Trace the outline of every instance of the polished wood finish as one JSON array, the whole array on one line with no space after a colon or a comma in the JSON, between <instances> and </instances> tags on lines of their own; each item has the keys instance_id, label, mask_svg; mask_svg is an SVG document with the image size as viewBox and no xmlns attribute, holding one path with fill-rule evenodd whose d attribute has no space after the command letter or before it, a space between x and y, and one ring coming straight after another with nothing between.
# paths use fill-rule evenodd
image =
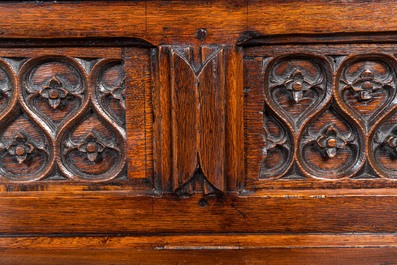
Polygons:
<instances>
[{"instance_id":1,"label":"polished wood finish","mask_svg":"<svg viewBox=\"0 0 397 265\"><path fill-rule=\"evenodd\" d=\"M393 1L221 1L92 1L0 3L0 183L0 264L150 264L201 263L264 264L392 264L396 262L396 172L397 142L396 115L397 77L395 5Z\"/></svg>"},{"instance_id":2,"label":"polished wood finish","mask_svg":"<svg viewBox=\"0 0 397 265\"><path fill-rule=\"evenodd\" d=\"M373 190L364 195L355 193L332 195L332 192L313 193L305 194L298 191L265 192L258 196L236 196L230 195L222 197L211 196L203 198L200 194L186 198L173 195L164 195L160 198L145 196L125 191L75 192L71 194L46 192L10 192L1 198L0 205L3 210L0 222L0 231L4 234L38 234L42 235L57 234L82 234L87 233L104 234L188 233L269 233L303 233L307 232L316 233L326 232L331 233L391 233L395 231L394 213L397 207L396 197L388 192L375 195Z\"/></svg>"}]
</instances>

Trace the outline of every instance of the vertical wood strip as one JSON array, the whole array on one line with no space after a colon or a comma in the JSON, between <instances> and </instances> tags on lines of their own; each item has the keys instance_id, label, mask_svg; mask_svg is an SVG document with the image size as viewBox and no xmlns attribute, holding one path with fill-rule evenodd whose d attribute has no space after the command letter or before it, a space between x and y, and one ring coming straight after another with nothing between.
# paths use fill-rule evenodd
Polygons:
<instances>
[{"instance_id":1,"label":"vertical wood strip","mask_svg":"<svg viewBox=\"0 0 397 265\"><path fill-rule=\"evenodd\" d=\"M225 113L224 109L225 103L225 95L224 91L225 87L225 75L223 49L221 49L216 54L203 68L198 77L199 102L200 120L200 136L199 150L201 166L204 174L211 183L220 190L224 190L224 174L225 142ZM203 48L203 54L205 53Z\"/></svg>"},{"instance_id":2,"label":"vertical wood strip","mask_svg":"<svg viewBox=\"0 0 397 265\"><path fill-rule=\"evenodd\" d=\"M171 67L170 71L171 75L172 114L172 131L173 169L173 180L174 188L179 187L188 181L192 177L197 166L198 156L197 158L198 125L197 84L195 75L190 65L181 56L176 54L173 49L171 52Z\"/></svg>"},{"instance_id":3,"label":"vertical wood strip","mask_svg":"<svg viewBox=\"0 0 397 265\"><path fill-rule=\"evenodd\" d=\"M148 113L145 109L146 101L145 94L150 85L149 56L148 50L144 49L130 48L124 48L123 53L126 89L126 110L127 108L126 117L127 142L129 158L128 173L128 178L146 178L147 163L147 159L151 159L151 156L146 145L146 134L145 117L144 113ZM148 136L152 135L150 132Z\"/></svg>"},{"instance_id":4,"label":"vertical wood strip","mask_svg":"<svg viewBox=\"0 0 397 265\"><path fill-rule=\"evenodd\" d=\"M158 56L154 55L155 60L153 60L153 70L155 86L153 91L154 105L154 133L155 131L154 140L155 149L154 154L155 174L157 177L159 183L157 183L158 187L165 191L172 191L172 166L171 133L171 108L170 85L170 50L166 47L160 46L158 49Z\"/></svg>"},{"instance_id":5,"label":"vertical wood strip","mask_svg":"<svg viewBox=\"0 0 397 265\"><path fill-rule=\"evenodd\" d=\"M226 120L225 140L226 162L227 189L231 191L239 189L243 181L244 177L244 128L243 106L244 102L243 97L243 57L241 48L232 46L225 49L225 61L226 67L225 82L226 104L225 108Z\"/></svg>"}]
</instances>

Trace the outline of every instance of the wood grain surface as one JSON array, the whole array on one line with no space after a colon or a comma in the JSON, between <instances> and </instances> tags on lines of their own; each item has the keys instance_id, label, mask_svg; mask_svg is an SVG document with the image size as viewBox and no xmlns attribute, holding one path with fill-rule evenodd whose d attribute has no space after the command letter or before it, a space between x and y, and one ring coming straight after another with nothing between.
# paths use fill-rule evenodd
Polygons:
<instances>
[{"instance_id":1,"label":"wood grain surface","mask_svg":"<svg viewBox=\"0 0 397 265\"><path fill-rule=\"evenodd\" d=\"M0 161L0 264L331 264L396 264L397 159L397 39L394 1L305 1L258 1L254 0L188 1L13 1L0 3Z\"/></svg>"},{"instance_id":2,"label":"wood grain surface","mask_svg":"<svg viewBox=\"0 0 397 265\"><path fill-rule=\"evenodd\" d=\"M53 3L49 2L1 3L0 13L4 19L0 22L1 38L62 38L111 37L133 37L145 39L155 45L178 42L192 43L196 40L194 36L198 28L206 28L208 32L207 42L229 44L235 44L238 37L243 37L248 32L270 35L303 33L368 32L380 32L395 31L395 19L392 15L395 7L394 2L389 0L381 1L286 1L276 1L264 2L252 0L223 1L190 1L132 1L97 1L63 2Z\"/></svg>"}]
</instances>

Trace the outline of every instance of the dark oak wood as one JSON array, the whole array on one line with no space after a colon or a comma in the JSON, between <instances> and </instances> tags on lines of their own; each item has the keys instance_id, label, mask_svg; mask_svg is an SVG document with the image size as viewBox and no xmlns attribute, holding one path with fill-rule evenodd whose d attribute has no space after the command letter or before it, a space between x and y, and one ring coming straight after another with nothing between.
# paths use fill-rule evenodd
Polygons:
<instances>
[{"instance_id":1,"label":"dark oak wood","mask_svg":"<svg viewBox=\"0 0 397 265\"><path fill-rule=\"evenodd\" d=\"M196 264L264 264L396 264L396 233L397 84L397 39L394 1L258 1L254 0L188 1L118 1L0 2L0 161L0 264L7 264Z\"/></svg>"}]
</instances>

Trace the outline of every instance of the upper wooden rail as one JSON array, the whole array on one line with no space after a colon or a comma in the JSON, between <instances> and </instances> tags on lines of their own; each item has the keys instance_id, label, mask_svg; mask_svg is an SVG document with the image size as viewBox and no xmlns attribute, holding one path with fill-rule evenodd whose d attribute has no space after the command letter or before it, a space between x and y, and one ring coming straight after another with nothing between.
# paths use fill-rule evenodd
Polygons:
<instances>
[{"instance_id":1,"label":"upper wooden rail","mask_svg":"<svg viewBox=\"0 0 397 265\"><path fill-rule=\"evenodd\" d=\"M261 35L268 35L310 33L316 34L342 32L383 32L396 30L397 17L392 15L397 12L397 5L392 1L305 1L271 1L239 0L201 1L193 0L191 1L89 1L39 2L35 1L22 3L8 2L0 3L0 38L75 38L98 37L128 37L141 38L155 45L174 43L193 43L198 41L195 36L197 29L204 28L207 32L207 36L201 42L210 43L234 44L249 31Z\"/></svg>"}]
</instances>

